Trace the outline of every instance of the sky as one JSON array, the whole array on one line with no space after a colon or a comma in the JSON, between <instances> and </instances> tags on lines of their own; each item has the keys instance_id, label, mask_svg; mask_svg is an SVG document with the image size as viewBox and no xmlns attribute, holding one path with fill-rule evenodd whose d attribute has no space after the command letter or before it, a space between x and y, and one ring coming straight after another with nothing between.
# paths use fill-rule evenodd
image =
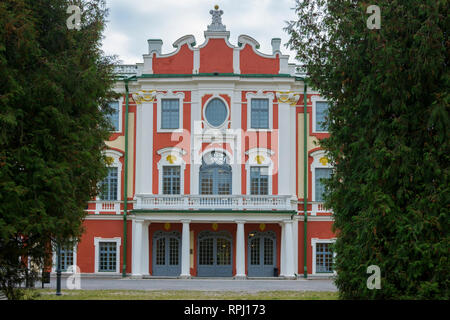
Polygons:
<instances>
[{"instance_id":1,"label":"sky","mask_svg":"<svg viewBox=\"0 0 450 320\"><path fill-rule=\"evenodd\" d=\"M271 38L282 38L281 53L290 56L289 63L295 63L295 52L288 50L284 45L289 39L288 35L283 29L286 25L286 20L295 20L295 13L293 9L296 0L105 0L110 11L102 45L103 51L108 55L117 55L123 64L132 64L143 62L142 55L148 53L147 39L163 39L162 53L166 54L174 51L172 44L181 37L190 34L194 35L197 46L204 43L204 32L211 23L211 16L209 12L217 4L224 13L222 17L222 22L230 33L230 44L237 46L238 35L247 34L260 43L260 53L272 54Z\"/></svg>"}]
</instances>

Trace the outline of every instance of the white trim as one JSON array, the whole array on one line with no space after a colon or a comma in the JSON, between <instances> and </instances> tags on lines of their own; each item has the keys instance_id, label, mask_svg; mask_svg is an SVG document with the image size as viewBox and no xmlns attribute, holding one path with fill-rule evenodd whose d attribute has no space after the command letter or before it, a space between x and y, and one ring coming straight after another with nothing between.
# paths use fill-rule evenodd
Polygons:
<instances>
[{"instance_id":1,"label":"white trim","mask_svg":"<svg viewBox=\"0 0 450 320\"><path fill-rule=\"evenodd\" d=\"M324 165L319 161L321 157L326 157L326 151L324 150L318 150L310 154L310 156L313 157L313 161L310 167L311 171L312 184L311 188L312 192L312 201L316 201L315 179L315 169L318 168L333 168L330 163L329 160L326 165ZM314 211L312 215L315 215Z\"/></svg>"},{"instance_id":2,"label":"white trim","mask_svg":"<svg viewBox=\"0 0 450 320\"><path fill-rule=\"evenodd\" d=\"M273 183L272 179L273 173L273 162L271 157L274 153L274 151L264 148L252 148L244 153L249 157L245 164L246 174L246 190L247 190L246 194L250 196L250 167L268 167L268 195L272 195L273 191ZM264 157L262 164L257 163L256 158L259 155Z\"/></svg>"},{"instance_id":3,"label":"white trim","mask_svg":"<svg viewBox=\"0 0 450 320\"><path fill-rule=\"evenodd\" d=\"M328 131L316 131L316 103L319 102L324 102L329 103L327 100L319 96L315 95L311 97L312 107L312 132L315 133L328 133Z\"/></svg>"},{"instance_id":4,"label":"white trim","mask_svg":"<svg viewBox=\"0 0 450 320\"><path fill-rule=\"evenodd\" d=\"M271 92L263 93L263 91L258 89L257 93L250 92L246 93L247 105L247 131L271 131L273 128L273 106L274 94ZM251 128L251 100L253 99L268 99L269 105L268 104L269 119L268 128Z\"/></svg>"},{"instance_id":5,"label":"white trim","mask_svg":"<svg viewBox=\"0 0 450 320\"><path fill-rule=\"evenodd\" d=\"M316 244L319 243L335 243L336 239L336 238L327 239L311 238L312 253L312 257L313 261L312 262L312 274L315 275L334 275L338 274L334 271L330 273L317 273L316 270ZM333 259L336 255L336 254L334 251L333 255Z\"/></svg>"},{"instance_id":6,"label":"white trim","mask_svg":"<svg viewBox=\"0 0 450 320\"><path fill-rule=\"evenodd\" d=\"M215 92L203 105L202 108L202 113L204 121L205 126L204 130L213 129L220 129L227 128L231 118L231 112L230 107L225 99ZM208 122L206 115L206 109L208 105L212 100L217 98L220 99L224 104L226 107L227 111L227 115L224 122L220 125L218 126L214 126Z\"/></svg>"},{"instance_id":7,"label":"white trim","mask_svg":"<svg viewBox=\"0 0 450 320\"><path fill-rule=\"evenodd\" d=\"M155 99L157 103L157 132L161 133L168 132L172 132L183 133L183 101L185 96L183 92L174 93L170 89L167 93L157 92L155 95ZM161 122L162 104L161 99L179 99L179 125L177 129L165 129L161 128Z\"/></svg>"},{"instance_id":8,"label":"white trim","mask_svg":"<svg viewBox=\"0 0 450 320\"><path fill-rule=\"evenodd\" d=\"M95 257L95 264L94 269L96 274L120 274L120 255L121 237L109 238L94 237ZM100 254L99 249L100 251L99 244L101 242L115 242L116 244L116 271L114 272L103 271L99 271L99 256Z\"/></svg>"},{"instance_id":9,"label":"white trim","mask_svg":"<svg viewBox=\"0 0 450 320\"><path fill-rule=\"evenodd\" d=\"M176 166L180 167L180 195L184 195L184 173L186 165L185 161L184 161L183 157L187 152L184 150L177 147L169 147L158 150L157 153L162 156L160 160L157 164L158 172L158 192L161 196L163 193L163 166ZM168 156L172 156L175 157L174 163L170 163L167 159Z\"/></svg>"}]
</instances>

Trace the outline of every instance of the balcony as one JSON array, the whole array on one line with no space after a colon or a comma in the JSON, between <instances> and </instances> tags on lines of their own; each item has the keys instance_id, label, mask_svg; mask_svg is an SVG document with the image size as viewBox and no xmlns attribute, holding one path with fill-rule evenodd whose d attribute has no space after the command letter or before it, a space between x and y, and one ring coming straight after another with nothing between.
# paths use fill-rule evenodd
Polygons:
<instances>
[{"instance_id":1,"label":"balcony","mask_svg":"<svg viewBox=\"0 0 450 320\"><path fill-rule=\"evenodd\" d=\"M325 208L324 203L322 202L311 202L312 207L311 214L311 215L315 216L314 215L329 213L332 213L332 210L330 209Z\"/></svg>"},{"instance_id":2,"label":"balcony","mask_svg":"<svg viewBox=\"0 0 450 320\"><path fill-rule=\"evenodd\" d=\"M136 209L165 210L246 210L269 211L277 211L296 210L296 199L288 195L276 195L274 196L266 195L181 195L136 195Z\"/></svg>"},{"instance_id":3,"label":"balcony","mask_svg":"<svg viewBox=\"0 0 450 320\"><path fill-rule=\"evenodd\" d=\"M91 201L90 203L94 203L96 208L92 209L88 209L87 211L95 214L120 214L120 207L121 201L114 201L99 200L95 201Z\"/></svg>"}]
</instances>

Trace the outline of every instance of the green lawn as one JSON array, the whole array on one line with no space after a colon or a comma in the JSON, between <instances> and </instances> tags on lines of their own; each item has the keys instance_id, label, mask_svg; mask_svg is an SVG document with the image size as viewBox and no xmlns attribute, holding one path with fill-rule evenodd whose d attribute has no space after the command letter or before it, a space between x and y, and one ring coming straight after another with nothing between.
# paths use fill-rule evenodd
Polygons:
<instances>
[{"instance_id":1,"label":"green lawn","mask_svg":"<svg viewBox=\"0 0 450 320\"><path fill-rule=\"evenodd\" d=\"M265 291L253 293L245 292L212 291L208 292L202 291L187 291L181 290L159 291L131 290L63 290L61 296L55 296L55 290L45 289L36 289L35 292L38 293L37 299L40 300L335 300L339 297L337 292L290 291Z\"/></svg>"}]
</instances>

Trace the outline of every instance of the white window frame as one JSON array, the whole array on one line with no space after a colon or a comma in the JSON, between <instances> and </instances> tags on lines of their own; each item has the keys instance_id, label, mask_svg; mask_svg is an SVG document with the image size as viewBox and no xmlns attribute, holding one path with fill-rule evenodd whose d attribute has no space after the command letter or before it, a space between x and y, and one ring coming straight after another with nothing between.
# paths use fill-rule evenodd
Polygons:
<instances>
[{"instance_id":1,"label":"white window frame","mask_svg":"<svg viewBox=\"0 0 450 320\"><path fill-rule=\"evenodd\" d=\"M319 96L313 96L311 97L312 105L312 132L315 133L329 133L329 131L317 131L316 126L316 106L317 102L324 102L329 104L329 101Z\"/></svg>"},{"instance_id":2,"label":"white window frame","mask_svg":"<svg viewBox=\"0 0 450 320\"><path fill-rule=\"evenodd\" d=\"M120 157L123 155L119 152L114 150L107 150L103 152L105 156L110 157L113 159L113 163L107 166L110 167L117 167L118 175L117 197L117 200L101 200L98 194L95 199L98 201L121 201L121 183L122 165L120 161Z\"/></svg>"},{"instance_id":3,"label":"white window frame","mask_svg":"<svg viewBox=\"0 0 450 320\"><path fill-rule=\"evenodd\" d=\"M166 93L159 92L155 94L155 99L157 103L157 132L162 133L183 133L183 103L185 95L181 92L174 93L170 90ZM162 123L161 117L162 115L162 99L179 99L179 127L175 129L165 129L161 127Z\"/></svg>"},{"instance_id":4,"label":"white window frame","mask_svg":"<svg viewBox=\"0 0 450 320\"><path fill-rule=\"evenodd\" d=\"M94 237L95 257L95 269L94 269L96 274L120 274L120 255L121 237L109 238ZM99 269L100 245L99 247L100 242L115 242L116 244L116 271L99 271Z\"/></svg>"},{"instance_id":5,"label":"white window frame","mask_svg":"<svg viewBox=\"0 0 450 320\"><path fill-rule=\"evenodd\" d=\"M113 133L120 133L122 132L122 128L123 114L122 116L123 110L123 105L124 97L122 96L119 98L114 100L108 101L111 102L118 102L119 104L119 111L118 109L119 115L119 123L118 130L115 131L113 130L109 132Z\"/></svg>"},{"instance_id":6,"label":"white window frame","mask_svg":"<svg viewBox=\"0 0 450 320\"><path fill-rule=\"evenodd\" d=\"M333 166L331 166L329 160L326 165L323 165L319 160L323 157L327 157L326 152L323 150L319 150L314 152L309 156L313 157L313 161L311 165L311 175L312 181L311 179L312 185L312 189L311 187L312 193L312 201L316 201L315 173L315 169L318 168L328 168L333 169Z\"/></svg>"},{"instance_id":7,"label":"white window frame","mask_svg":"<svg viewBox=\"0 0 450 320\"><path fill-rule=\"evenodd\" d=\"M324 276L335 275L337 274L335 270L332 271L334 272L326 273L322 273L324 272L317 273L316 268L316 244L319 243L326 243L331 244L335 243L336 239L337 238L325 239L313 238L311 239L312 253L312 259L313 257L312 266L312 274L315 275L322 275ZM337 253L333 252L333 262Z\"/></svg>"},{"instance_id":8,"label":"white window frame","mask_svg":"<svg viewBox=\"0 0 450 320\"><path fill-rule=\"evenodd\" d=\"M246 93L247 105L247 131L259 131L263 132L265 131L269 132L273 130L273 106L274 94L271 92L263 93L261 89L256 93L250 92ZM254 99L268 99L268 103L269 103L268 107L269 119L268 128L251 128L251 100Z\"/></svg>"},{"instance_id":9,"label":"white window frame","mask_svg":"<svg viewBox=\"0 0 450 320\"><path fill-rule=\"evenodd\" d=\"M57 253L55 250L52 255L52 272L56 272L57 270ZM73 265L76 266L77 266L77 250L78 244L74 244L73 249L72 247L73 253ZM72 272L62 271L62 274L71 274L75 272Z\"/></svg>"},{"instance_id":10,"label":"white window frame","mask_svg":"<svg viewBox=\"0 0 450 320\"><path fill-rule=\"evenodd\" d=\"M249 157L245 164L246 174L246 194L251 195L250 189L251 185L250 180L251 176L250 172L251 167L268 167L268 196L273 194L272 188L273 184L272 182L273 172L273 163L271 157L274 153L274 151L268 149L262 148L252 148L244 153ZM261 164L257 163L256 158L258 155L264 157L264 160Z\"/></svg>"},{"instance_id":11,"label":"white window frame","mask_svg":"<svg viewBox=\"0 0 450 320\"><path fill-rule=\"evenodd\" d=\"M219 129L228 128L228 125L230 121L229 119L230 117L230 107L225 99L219 95L220 94L215 93L205 102L202 109L202 113L205 125L205 129ZM227 110L227 114L226 119L220 126L214 126L209 123L206 116L206 109L209 103L216 98L221 100L224 104Z\"/></svg>"},{"instance_id":12,"label":"white window frame","mask_svg":"<svg viewBox=\"0 0 450 320\"><path fill-rule=\"evenodd\" d=\"M164 148L157 151L157 153L162 156L160 160L157 164L158 172L158 194L163 195L163 166L180 166L180 195L184 195L184 176L186 165L185 160L184 162L183 157L187 152L181 148L175 147L167 147L169 148ZM174 163L170 163L167 159L168 156L176 157Z\"/></svg>"}]
</instances>

